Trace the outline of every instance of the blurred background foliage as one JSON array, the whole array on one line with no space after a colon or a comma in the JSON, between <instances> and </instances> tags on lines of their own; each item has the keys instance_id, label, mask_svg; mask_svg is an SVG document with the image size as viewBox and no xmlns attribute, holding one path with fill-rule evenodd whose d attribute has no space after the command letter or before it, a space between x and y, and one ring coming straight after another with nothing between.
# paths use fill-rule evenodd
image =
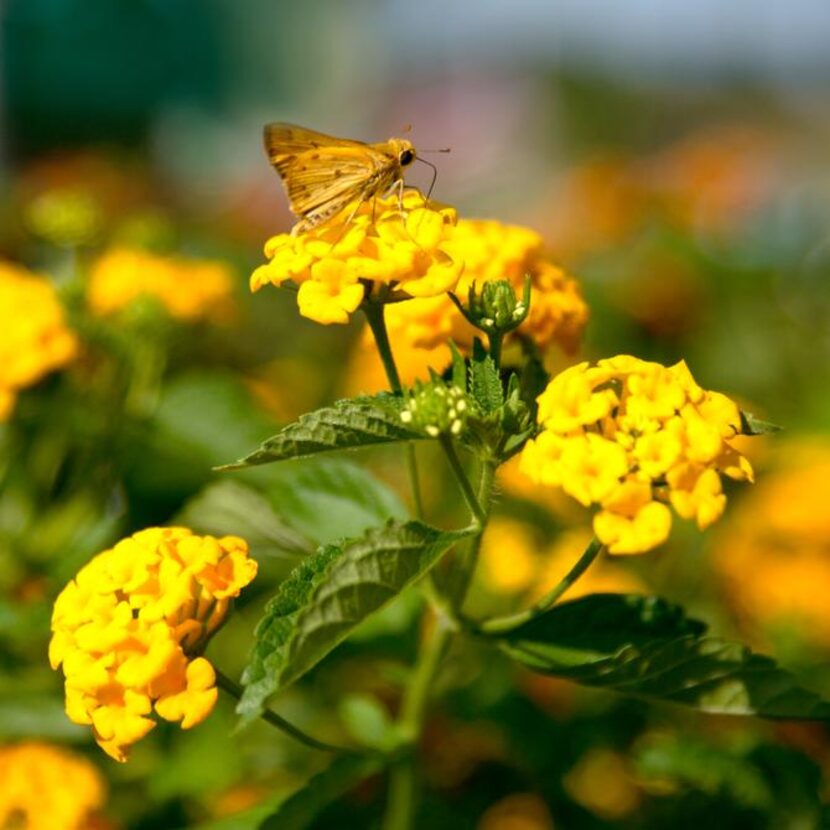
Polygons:
<instances>
[{"instance_id":1,"label":"blurred background foliage","mask_svg":"<svg viewBox=\"0 0 830 830\"><path fill-rule=\"evenodd\" d=\"M110 797L93 827L174 828L215 821L300 785L325 762L262 726L234 735L229 701L191 734L160 725L123 768L109 761L63 716L60 683L45 660L51 600L89 557L139 527L178 521L202 530L246 536L262 572L209 652L226 674L239 674L258 613L280 579L313 546L407 513L407 490L396 454L383 451L220 476L210 468L245 454L286 421L335 397L385 385L358 324L323 328L299 317L289 292L246 292L265 239L290 225L285 199L260 147L261 126L284 119L345 136L378 141L411 125L416 147L452 147L442 159L435 195L468 214L527 224L543 233L553 257L580 280L592 313L580 358L627 353L671 363L684 357L702 385L735 395L745 408L786 428L746 447L759 472L757 485L731 494L726 518L705 536L680 526L664 549L643 558L600 562L583 590L653 591L685 604L714 629L769 651L825 695L830 694L830 504L830 184L827 149L830 144L830 9L820 0L790 3L572 2L274 2L270 0L8 0L2 9L0 257L49 278L80 345L75 360L21 389L0 431L0 734L5 744L36 738L75 748L105 776ZM662 827L817 828L830 772L830 736L825 726L720 719L649 706L526 674L468 648L455 654L440 683L448 694L430 724L422 751L429 784L418 826L493 830ZM417 642L418 596L405 594L278 702L280 711L319 734L341 737L372 730L394 708ZM544 591L569 566L585 539L586 516L563 500L542 499L508 466L473 600L479 613L509 610ZM320 809L313 827L372 827L380 815L384 782L379 776ZM436 482L429 515L450 518L458 507ZM126 266L144 288L129 297L116 287ZM554 369L576 359L558 354Z\"/></svg>"}]
</instances>

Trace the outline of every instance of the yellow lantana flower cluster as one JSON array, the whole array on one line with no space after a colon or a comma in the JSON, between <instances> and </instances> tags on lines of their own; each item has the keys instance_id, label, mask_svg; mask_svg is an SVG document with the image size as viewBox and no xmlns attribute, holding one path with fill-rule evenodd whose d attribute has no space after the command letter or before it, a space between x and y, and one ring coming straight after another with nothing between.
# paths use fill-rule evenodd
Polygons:
<instances>
[{"instance_id":1,"label":"yellow lantana flower cluster","mask_svg":"<svg viewBox=\"0 0 830 830\"><path fill-rule=\"evenodd\" d=\"M27 830L88 830L96 819L95 813L103 806L106 792L102 776L92 764L81 756L64 749L41 742L30 741L23 743L0 747L0 827Z\"/></svg>"},{"instance_id":2,"label":"yellow lantana flower cluster","mask_svg":"<svg viewBox=\"0 0 830 830\"><path fill-rule=\"evenodd\" d=\"M0 261L0 376L0 421L5 420L11 413L18 391L33 384L50 372L66 365L76 356L79 342L66 324L63 311L53 287L47 280L13 264Z\"/></svg>"},{"instance_id":3,"label":"yellow lantana flower cluster","mask_svg":"<svg viewBox=\"0 0 830 830\"><path fill-rule=\"evenodd\" d=\"M414 191L403 196L403 213L397 196L377 199L358 206L350 205L334 220L297 235L281 234L269 239L265 246L265 255L270 261L253 272L250 282L251 290L256 291L268 284L280 285L289 281L299 286L297 298L300 314L321 324L345 323L362 302L368 289L379 284L393 287L405 296L422 298L435 297L455 288L463 269L463 260L452 253L449 243L454 236L457 217L454 209L428 201Z\"/></svg>"},{"instance_id":4,"label":"yellow lantana flower cluster","mask_svg":"<svg viewBox=\"0 0 830 830\"><path fill-rule=\"evenodd\" d=\"M699 388L683 361L669 368L625 355L599 361L595 367L585 362L569 368L553 379L539 398L539 420L544 430L522 450L521 468L535 483L560 488L585 506L598 505L600 509L593 519L594 532L613 554L645 553L665 541L671 528L670 504L681 517L695 520L702 530L718 519L726 506L720 474L736 480L753 480L751 463L729 443L742 430L738 406L724 395Z\"/></svg>"},{"instance_id":5,"label":"yellow lantana flower cluster","mask_svg":"<svg viewBox=\"0 0 830 830\"><path fill-rule=\"evenodd\" d=\"M541 235L527 228L509 225L493 220L458 220L455 232L446 247L451 255L466 265L455 292L465 304L470 287L475 284L478 289L486 282L508 280L521 297L526 275L530 276L532 289L530 311L517 333L530 337L543 352L556 343L570 353L575 349L588 318L588 311L577 282L545 257ZM388 311L389 327L396 342L404 342L429 351L451 339L463 347L470 347L476 331L463 317L447 295L414 300L390 307Z\"/></svg>"},{"instance_id":6,"label":"yellow lantana flower cluster","mask_svg":"<svg viewBox=\"0 0 830 830\"><path fill-rule=\"evenodd\" d=\"M123 540L92 559L62 591L54 605L49 653L52 668L64 667L67 716L76 723L91 725L100 748L119 762L126 761L128 748L155 727L152 711L167 721L179 721L185 730L197 724L209 714L217 698L214 669L205 658L198 656L225 618L230 602L256 575L257 563L249 558L247 545L241 538L200 536L184 528L149 528Z\"/></svg>"},{"instance_id":7,"label":"yellow lantana flower cluster","mask_svg":"<svg viewBox=\"0 0 830 830\"><path fill-rule=\"evenodd\" d=\"M105 316L120 311L139 298L148 297L157 300L173 318L188 322L203 320L221 322L227 319L232 311L233 276L230 267L221 261L193 259L170 256L161 256L144 250L128 248L113 248L101 256L92 266L87 291L89 305L94 312Z\"/></svg>"}]
</instances>

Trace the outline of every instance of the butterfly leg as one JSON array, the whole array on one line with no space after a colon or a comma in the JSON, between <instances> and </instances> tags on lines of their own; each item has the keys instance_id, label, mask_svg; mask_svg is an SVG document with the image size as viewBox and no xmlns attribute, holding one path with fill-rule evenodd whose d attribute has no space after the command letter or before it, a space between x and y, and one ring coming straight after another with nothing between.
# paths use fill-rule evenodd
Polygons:
<instances>
[{"instance_id":1,"label":"butterfly leg","mask_svg":"<svg viewBox=\"0 0 830 830\"><path fill-rule=\"evenodd\" d=\"M334 249L344 236L357 213L365 201L365 197L361 197L347 218L344 222L341 230L337 237L330 247ZM374 208L374 201L373 203L373 210Z\"/></svg>"}]
</instances>

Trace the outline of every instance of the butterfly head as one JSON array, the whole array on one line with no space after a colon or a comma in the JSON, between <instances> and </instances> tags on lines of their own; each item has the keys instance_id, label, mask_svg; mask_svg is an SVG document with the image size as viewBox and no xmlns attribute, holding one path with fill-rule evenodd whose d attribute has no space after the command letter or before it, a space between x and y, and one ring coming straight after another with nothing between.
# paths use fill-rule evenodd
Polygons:
<instances>
[{"instance_id":1,"label":"butterfly head","mask_svg":"<svg viewBox=\"0 0 830 830\"><path fill-rule=\"evenodd\" d=\"M405 139L398 139L394 138L389 140L388 145L392 153L396 158L401 167L405 167L412 163L417 157L416 151L412 143Z\"/></svg>"}]
</instances>

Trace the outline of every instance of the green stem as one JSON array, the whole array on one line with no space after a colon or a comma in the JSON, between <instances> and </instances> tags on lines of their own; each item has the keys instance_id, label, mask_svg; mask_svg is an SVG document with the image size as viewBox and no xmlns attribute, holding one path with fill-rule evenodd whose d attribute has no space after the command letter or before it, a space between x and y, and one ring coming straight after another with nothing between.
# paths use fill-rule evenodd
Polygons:
<instances>
[{"instance_id":1,"label":"green stem","mask_svg":"<svg viewBox=\"0 0 830 830\"><path fill-rule=\"evenodd\" d=\"M402 386L389 339L385 318L385 305L381 302L367 300L363 303L362 308L375 341L391 390L396 394L401 394ZM413 442L407 442L406 449L406 458L408 473L416 517L423 518L423 505L419 481L417 460L415 448Z\"/></svg>"},{"instance_id":2,"label":"green stem","mask_svg":"<svg viewBox=\"0 0 830 830\"><path fill-rule=\"evenodd\" d=\"M383 823L383 830L410 830L414 824L419 789L418 772L414 751L422 731L427 708L437 673L450 641L453 632L441 618L437 618L432 636L421 652L411 681L405 693L398 724L401 736L411 747L410 753L393 765L390 771L388 801Z\"/></svg>"},{"instance_id":3,"label":"green stem","mask_svg":"<svg viewBox=\"0 0 830 830\"><path fill-rule=\"evenodd\" d=\"M456 452L453 440L449 435L443 434L438 438L461 490L465 501L473 516L482 529L487 521L487 516L478 499Z\"/></svg>"},{"instance_id":4,"label":"green stem","mask_svg":"<svg viewBox=\"0 0 830 830\"><path fill-rule=\"evenodd\" d=\"M321 751L342 754L358 755L363 753L356 749L330 744L319 740L309 735L270 709L265 709L261 714L262 719L309 748ZM242 687L230 678L216 670L216 685L237 700L241 699L243 691Z\"/></svg>"},{"instance_id":5,"label":"green stem","mask_svg":"<svg viewBox=\"0 0 830 830\"><path fill-rule=\"evenodd\" d=\"M362 306L366 319L372 333L388 380L393 393L400 394L402 390L400 378L391 348L385 320L384 305L380 302L366 300Z\"/></svg>"},{"instance_id":6,"label":"green stem","mask_svg":"<svg viewBox=\"0 0 830 830\"><path fill-rule=\"evenodd\" d=\"M424 513L419 480L418 467L415 446L414 442L410 441L406 443L406 458L409 481L413 500L416 519L423 519Z\"/></svg>"},{"instance_id":7,"label":"green stem","mask_svg":"<svg viewBox=\"0 0 830 830\"><path fill-rule=\"evenodd\" d=\"M481 631L488 633L502 633L529 621L554 605L564 594L584 573L602 551L604 546L595 536L584 552L571 569L553 589L528 609L518 613L501 617L492 618L483 622L479 627Z\"/></svg>"},{"instance_id":8,"label":"green stem","mask_svg":"<svg viewBox=\"0 0 830 830\"><path fill-rule=\"evenodd\" d=\"M501 369L502 349L504 334L503 332L495 332L497 333L488 334L490 349L490 355L494 363L497 370Z\"/></svg>"},{"instance_id":9,"label":"green stem","mask_svg":"<svg viewBox=\"0 0 830 830\"><path fill-rule=\"evenodd\" d=\"M476 502L484 514L483 521L479 521L481 529L454 565L456 576L453 586L453 606L456 612L460 611L464 603L472 581L489 515L489 510L496 470L496 465L491 461L483 461Z\"/></svg>"}]
</instances>

